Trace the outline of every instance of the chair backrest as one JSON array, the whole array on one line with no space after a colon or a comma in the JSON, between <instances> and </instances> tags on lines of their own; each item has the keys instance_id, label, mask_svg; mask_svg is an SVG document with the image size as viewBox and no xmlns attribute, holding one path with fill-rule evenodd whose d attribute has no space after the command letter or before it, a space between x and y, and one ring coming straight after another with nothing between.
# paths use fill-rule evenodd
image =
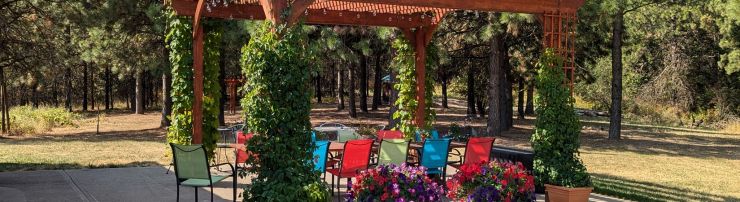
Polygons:
<instances>
[{"instance_id":1,"label":"chair backrest","mask_svg":"<svg viewBox=\"0 0 740 202\"><path fill-rule=\"evenodd\" d=\"M346 142L344 146L344 150L341 161L340 166L340 173L353 175L357 173L358 171L367 169L369 165L369 161L372 147L374 140L370 139L365 139L363 140L351 140Z\"/></svg>"},{"instance_id":2,"label":"chair backrest","mask_svg":"<svg viewBox=\"0 0 740 202\"><path fill-rule=\"evenodd\" d=\"M440 139L440 137L439 132L435 129L434 129L430 131L431 135L432 138L435 139Z\"/></svg>"},{"instance_id":3,"label":"chair backrest","mask_svg":"<svg viewBox=\"0 0 740 202\"><path fill-rule=\"evenodd\" d=\"M377 133L377 140L382 141L380 140L387 139L403 139L404 137L403 133L401 131L395 130L378 130Z\"/></svg>"},{"instance_id":4,"label":"chair backrest","mask_svg":"<svg viewBox=\"0 0 740 202\"><path fill-rule=\"evenodd\" d=\"M490 159L492 147L495 140L495 137L471 137L468 141L466 147L464 160L464 164L478 163L483 162L488 162Z\"/></svg>"},{"instance_id":5,"label":"chair backrest","mask_svg":"<svg viewBox=\"0 0 740 202\"><path fill-rule=\"evenodd\" d=\"M378 165L393 164L400 165L406 163L409 146L409 142L403 139L385 139L381 141L380 146L378 157Z\"/></svg>"},{"instance_id":6,"label":"chair backrest","mask_svg":"<svg viewBox=\"0 0 740 202\"><path fill-rule=\"evenodd\" d=\"M240 131L240 132L237 133L237 144L246 144L253 136L253 134L251 133L244 133ZM249 157L251 155L248 155L246 151L240 150L236 150L236 163L245 163Z\"/></svg>"},{"instance_id":7,"label":"chair backrest","mask_svg":"<svg viewBox=\"0 0 740 202\"><path fill-rule=\"evenodd\" d=\"M311 138L312 142L316 142L317 140L317 136L315 131L311 131Z\"/></svg>"},{"instance_id":8,"label":"chair backrest","mask_svg":"<svg viewBox=\"0 0 740 202\"><path fill-rule=\"evenodd\" d=\"M320 141L315 141L316 147L313 152L313 158L314 170L318 171L322 173L325 172L326 168L326 163L328 154L328 150L331 142L324 140Z\"/></svg>"},{"instance_id":9,"label":"chair backrest","mask_svg":"<svg viewBox=\"0 0 740 202\"><path fill-rule=\"evenodd\" d=\"M421 156L421 160L420 164L425 167L430 168L444 168L447 164L449 148L450 143L450 139L425 139L424 143Z\"/></svg>"},{"instance_id":10,"label":"chair backrest","mask_svg":"<svg viewBox=\"0 0 740 202\"><path fill-rule=\"evenodd\" d=\"M183 179L210 179L210 175L208 165L208 160L206 155L205 148L201 145L182 145L170 143L172 150L174 161L175 174L178 180Z\"/></svg>"},{"instance_id":11,"label":"chair backrest","mask_svg":"<svg viewBox=\"0 0 740 202\"><path fill-rule=\"evenodd\" d=\"M338 142L346 142L350 140L354 140L358 139L358 137L354 129L347 128L343 128L336 131L338 136L337 139Z\"/></svg>"}]
</instances>

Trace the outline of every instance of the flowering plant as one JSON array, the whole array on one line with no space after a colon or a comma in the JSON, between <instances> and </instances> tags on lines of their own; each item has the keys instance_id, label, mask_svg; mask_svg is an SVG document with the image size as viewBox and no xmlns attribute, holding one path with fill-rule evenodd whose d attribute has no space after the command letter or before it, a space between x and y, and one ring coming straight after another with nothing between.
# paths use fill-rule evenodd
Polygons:
<instances>
[{"instance_id":1,"label":"flowering plant","mask_svg":"<svg viewBox=\"0 0 740 202\"><path fill-rule=\"evenodd\" d=\"M377 167L360 173L355 177L356 182L348 185L351 189L348 193L348 201L439 201L444 194L443 186L426 176L426 168L420 167L408 166L404 164L397 166L392 164L390 165L382 165Z\"/></svg>"},{"instance_id":2,"label":"flowering plant","mask_svg":"<svg viewBox=\"0 0 740 202\"><path fill-rule=\"evenodd\" d=\"M455 201L535 201L535 196L534 177L528 173L521 163L514 164L507 162L499 162L495 161L488 163L464 164L458 171L447 183L448 190L447 197Z\"/></svg>"}]
</instances>

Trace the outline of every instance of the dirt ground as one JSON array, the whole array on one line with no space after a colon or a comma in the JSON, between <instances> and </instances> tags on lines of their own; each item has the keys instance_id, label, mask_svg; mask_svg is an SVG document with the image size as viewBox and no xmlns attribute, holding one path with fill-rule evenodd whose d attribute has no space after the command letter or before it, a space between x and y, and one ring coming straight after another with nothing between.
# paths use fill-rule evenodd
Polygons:
<instances>
[{"instance_id":1,"label":"dirt ground","mask_svg":"<svg viewBox=\"0 0 740 202\"><path fill-rule=\"evenodd\" d=\"M629 194L638 199L701 200L740 201L740 161L740 135L704 130L643 125L623 125L623 139L618 141L607 140L608 121L597 119L583 118L581 157L592 175L594 183L600 193ZM0 171L92 167L108 167L154 165L164 165L168 163L165 129L159 129L161 114L153 111L142 115L136 115L124 110L101 114L99 124L95 113L86 114L77 127L57 128L41 135L16 137L0 137ZM327 122L340 123L353 126L376 126L387 125L388 107L366 113L358 112L359 118L351 119L346 111L337 111L335 104L315 104L311 114L311 120L314 127ZM485 118L467 119L465 113L465 101L451 100L449 109L435 108L437 115L436 127L444 134L452 123L464 126L468 125L480 132L485 131ZM495 144L499 145L529 149L529 139L533 129L534 117L527 117L523 120L514 120L514 126L511 130L495 135L497 139ZM227 125L242 121L240 113L226 114Z\"/></svg>"}]
</instances>

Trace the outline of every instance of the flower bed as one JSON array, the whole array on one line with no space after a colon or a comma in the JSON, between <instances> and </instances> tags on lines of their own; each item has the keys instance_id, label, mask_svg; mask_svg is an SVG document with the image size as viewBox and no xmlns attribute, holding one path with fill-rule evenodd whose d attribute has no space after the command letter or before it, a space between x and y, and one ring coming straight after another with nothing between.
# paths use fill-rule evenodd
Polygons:
<instances>
[{"instance_id":1,"label":"flower bed","mask_svg":"<svg viewBox=\"0 0 740 202\"><path fill-rule=\"evenodd\" d=\"M535 201L535 195L534 177L528 173L522 164L494 162L489 163L469 164L463 165L457 173L451 179L447 181L447 189L448 187L447 197L455 201Z\"/></svg>"},{"instance_id":2,"label":"flower bed","mask_svg":"<svg viewBox=\"0 0 740 202\"><path fill-rule=\"evenodd\" d=\"M420 167L408 166L404 164L400 166L392 165L381 166L362 172L355 177L355 182L349 185L351 189L348 193L348 201L430 201L439 201L444 194L443 186L426 176L426 168Z\"/></svg>"}]
</instances>

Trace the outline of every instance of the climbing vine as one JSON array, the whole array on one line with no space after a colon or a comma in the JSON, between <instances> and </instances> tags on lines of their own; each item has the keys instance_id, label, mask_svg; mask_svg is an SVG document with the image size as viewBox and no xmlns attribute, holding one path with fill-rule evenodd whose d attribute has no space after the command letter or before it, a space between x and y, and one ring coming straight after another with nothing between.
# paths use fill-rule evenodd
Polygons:
<instances>
[{"instance_id":1,"label":"climbing vine","mask_svg":"<svg viewBox=\"0 0 740 202\"><path fill-rule=\"evenodd\" d=\"M433 82L431 75L438 59L437 54L437 49L433 44L427 47L426 67L425 94L425 101L424 128L418 128L413 122L418 104L416 97L416 85L415 53L411 44L407 41L403 39L398 39L393 42L393 47L396 51L396 55L391 64L392 68L399 73L397 76L398 82L393 86L398 92L398 98L395 103L398 109L393 115L393 118L399 120L397 128L405 134L407 139L412 139L417 130L426 131L430 130L435 120L435 113L431 108L433 104ZM424 135L428 135L426 132Z\"/></svg>"},{"instance_id":2,"label":"climbing vine","mask_svg":"<svg viewBox=\"0 0 740 202\"><path fill-rule=\"evenodd\" d=\"M248 127L255 135L249 142L247 148L250 152L259 154L259 158L250 158L247 163L255 169L249 171L258 174L252 180L252 184L246 191L245 201L303 201L308 199L312 192L310 188L325 187L320 181L318 173L314 172L309 160L313 146L309 138L310 122L309 118L310 112L310 66L307 48L307 35L302 32L300 24L292 28L277 27L273 33L271 23L266 22L242 50L242 68L247 81L244 90L246 94L241 103L245 114Z\"/></svg>"},{"instance_id":3,"label":"climbing vine","mask_svg":"<svg viewBox=\"0 0 740 202\"><path fill-rule=\"evenodd\" d=\"M192 132L193 84L192 23L189 18L176 16L171 10L168 15L166 42L170 54L169 58L172 69L172 89L171 94L173 103L171 121L167 136L168 142L179 144L190 144L192 139ZM203 112L204 116L203 133L203 142L212 157L219 135L217 130L218 120L220 93L220 86L218 82L219 66L218 61L220 57L219 48L221 37L221 29L208 29L215 26L210 23L203 23L207 31L204 40L204 85Z\"/></svg>"}]
</instances>

